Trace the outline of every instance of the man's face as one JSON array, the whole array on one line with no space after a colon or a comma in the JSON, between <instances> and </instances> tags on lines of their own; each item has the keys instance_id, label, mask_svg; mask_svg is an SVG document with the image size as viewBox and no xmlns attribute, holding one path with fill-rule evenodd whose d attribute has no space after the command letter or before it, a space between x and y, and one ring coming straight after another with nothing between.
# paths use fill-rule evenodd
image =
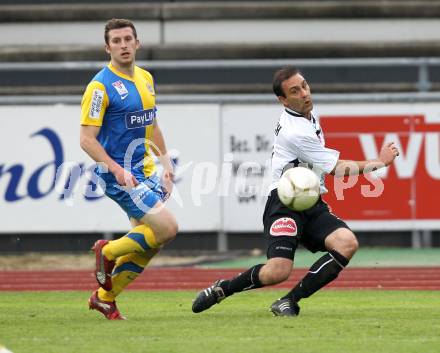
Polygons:
<instances>
[{"instance_id":1,"label":"man's face","mask_svg":"<svg viewBox=\"0 0 440 353\"><path fill-rule=\"evenodd\" d=\"M307 82L302 75L298 73L292 76L288 79L282 82L281 87L286 97L278 97L279 101L286 107L304 115L304 116L308 116L312 109L313 109L313 105L310 88Z\"/></svg>"},{"instance_id":2,"label":"man's face","mask_svg":"<svg viewBox=\"0 0 440 353\"><path fill-rule=\"evenodd\" d=\"M136 52L139 47L139 41L135 38L131 27L124 27L117 29L113 29L108 32L108 44L105 45L106 52L111 55L111 59L121 66L126 66L124 65L131 64L135 60L135 56Z\"/></svg>"}]
</instances>

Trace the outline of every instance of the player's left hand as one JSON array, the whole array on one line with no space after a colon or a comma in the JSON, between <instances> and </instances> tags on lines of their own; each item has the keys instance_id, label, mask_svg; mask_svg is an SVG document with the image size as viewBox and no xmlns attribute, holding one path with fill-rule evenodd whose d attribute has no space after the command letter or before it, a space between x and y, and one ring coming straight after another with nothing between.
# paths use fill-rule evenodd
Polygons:
<instances>
[{"instance_id":1,"label":"player's left hand","mask_svg":"<svg viewBox=\"0 0 440 353\"><path fill-rule=\"evenodd\" d=\"M170 195L172 192L173 187L174 183L174 173L173 169L165 169L162 176L162 184L163 186Z\"/></svg>"},{"instance_id":2,"label":"player's left hand","mask_svg":"<svg viewBox=\"0 0 440 353\"><path fill-rule=\"evenodd\" d=\"M386 167L387 166L391 164L398 155L399 157L399 152L397 148L394 143L395 142L391 142L382 147L379 156L380 161L384 163Z\"/></svg>"}]
</instances>

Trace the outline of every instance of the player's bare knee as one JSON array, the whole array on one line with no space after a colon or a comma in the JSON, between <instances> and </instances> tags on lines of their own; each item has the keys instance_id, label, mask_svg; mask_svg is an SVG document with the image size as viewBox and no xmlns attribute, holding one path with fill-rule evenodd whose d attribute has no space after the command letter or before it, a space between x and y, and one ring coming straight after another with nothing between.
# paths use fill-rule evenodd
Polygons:
<instances>
[{"instance_id":1,"label":"player's bare knee","mask_svg":"<svg viewBox=\"0 0 440 353\"><path fill-rule=\"evenodd\" d=\"M353 233L352 232L352 236L348 241L347 247L353 256L357 251L359 248L359 244L357 239Z\"/></svg>"},{"instance_id":2,"label":"player's bare knee","mask_svg":"<svg viewBox=\"0 0 440 353\"><path fill-rule=\"evenodd\" d=\"M290 269L279 268L281 269L277 269L271 273L270 277L269 275L270 284L277 284L282 282L288 279L291 271L290 272Z\"/></svg>"},{"instance_id":3,"label":"player's bare knee","mask_svg":"<svg viewBox=\"0 0 440 353\"><path fill-rule=\"evenodd\" d=\"M359 244L357 238L351 230L344 228L339 229L333 234L329 238L328 246L327 246L329 250L334 250L338 252L342 255L349 259L355 254L359 247Z\"/></svg>"},{"instance_id":4,"label":"player's bare knee","mask_svg":"<svg viewBox=\"0 0 440 353\"><path fill-rule=\"evenodd\" d=\"M176 221L175 221L168 223L168 235L169 241L173 240L176 236L178 231L178 225Z\"/></svg>"},{"instance_id":5,"label":"player's bare knee","mask_svg":"<svg viewBox=\"0 0 440 353\"><path fill-rule=\"evenodd\" d=\"M160 231L161 232L158 232L156 236L160 244L164 245L170 242L175 239L178 230L177 223L173 224L166 224L168 225L162 227Z\"/></svg>"},{"instance_id":6,"label":"player's bare knee","mask_svg":"<svg viewBox=\"0 0 440 353\"><path fill-rule=\"evenodd\" d=\"M273 266L273 264L268 263L261 269L260 274L260 281L265 285L274 285L282 282L288 279L290 275L292 268L292 264L286 265L282 265L276 264L278 265Z\"/></svg>"},{"instance_id":7,"label":"player's bare knee","mask_svg":"<svg viewBox=\"0 0 440 353\"><path fill-rule=\"evenodd\" d=\"M277 269L274 274L275 282L278 283L282 282L288 279L290 275L291 271L291 269L289 268L280 268L282 269Z\"/></svg>"},{"instance_id":8,"label":"player's bare knee","mask_svg":"<svg viewBox=\"0 0 440 353\"><path fill-rule=\"evenodd\" d=\"M344 254L346 257L350 258L355 254L359 247L359 244L357 239L355 235L350 231L348 229L345 235L342 240L342 246Z\"/></svg>"}]
</instances>

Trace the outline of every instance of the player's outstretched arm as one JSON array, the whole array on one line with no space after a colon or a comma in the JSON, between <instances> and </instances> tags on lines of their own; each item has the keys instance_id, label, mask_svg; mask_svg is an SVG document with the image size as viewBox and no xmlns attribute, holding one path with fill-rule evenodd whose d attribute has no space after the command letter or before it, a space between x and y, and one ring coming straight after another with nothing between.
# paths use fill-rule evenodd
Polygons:
<instances>
[{"instance_id":1,"label":"player's outstretched arm","mask_svg":"<svg viewBox=\"0 0 440 353\"><path fill-rule=\"evenodd\" d=\"M125 170L110 157L96 138L100 130L100 126L81 125L80 132L80 146L93 160L106 166L110 172L114 175L119 185L123 186L132 187L136 186L138 182L134 176L129 172Z\"/></svg>"},{"instance_id":2,"label":"player's outstretched arm","mask_svg":"<svg viewBox=\"0 0 440 353\"><path fill-rule=\"evenodd\" d=\"M361 161L343 160L338 160L335 167L330 173L338 177L353 175L359 175L364 173L368 173L373 171L390 165L399 154L399 152L397 148L392 141L384 146L381 150L377 159Z\"/></svg>"}]
</instances>

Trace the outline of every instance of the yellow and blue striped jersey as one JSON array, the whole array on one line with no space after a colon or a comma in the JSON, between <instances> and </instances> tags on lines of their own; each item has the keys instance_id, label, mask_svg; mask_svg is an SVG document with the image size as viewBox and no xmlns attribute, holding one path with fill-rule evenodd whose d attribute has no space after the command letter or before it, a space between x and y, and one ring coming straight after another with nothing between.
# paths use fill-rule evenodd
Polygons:
<instances>
[{"instance_id":1,"label":"yellow and blue striped jersey","mask_svg":"<svg viewBox=\"0 0 440 353\"><path fill-rule=\"evenodd\" d=\"M135 66L134 76L130 77L120 72L111 63L96 75L88 85L82 99L81 108L81 125L101 126L97 139L111 158L120 165L125 168L129 167L133 175L140 180L153 174L155 170L155 165L152 158L149 143L153 130L153 125L156 113L154 82L151 74L147 71ZM114 177L109 173L100 175L108 182Z\"/></svg>"}]
</instances>

